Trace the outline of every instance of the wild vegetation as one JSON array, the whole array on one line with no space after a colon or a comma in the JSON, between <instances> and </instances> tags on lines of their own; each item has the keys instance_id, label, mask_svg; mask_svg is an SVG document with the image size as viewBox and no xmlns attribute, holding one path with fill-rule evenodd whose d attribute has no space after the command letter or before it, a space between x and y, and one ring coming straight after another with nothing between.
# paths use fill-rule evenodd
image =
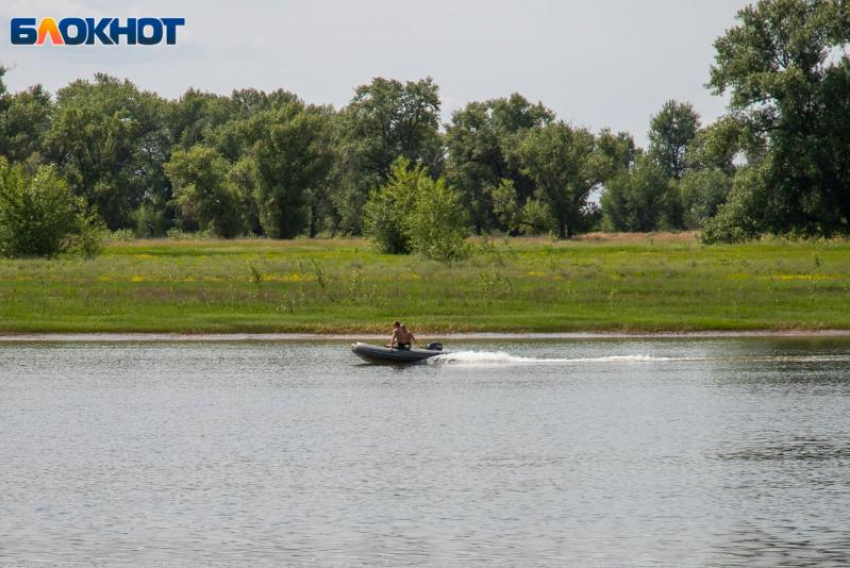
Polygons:
<instances>
[{"instance_id":1,"label":"wild vegetation","mask_svg":"<svg viewBox=\"0 0 850 568\"><path fill-rule=\"evenodd\" d=\"M472 239L475 254L449 264L414 255L378 254L364 239L228 240L135 240L109 243L101 256L92 260L13 259L0 262L0 332L384 332L392 320L403 317L420 332L477 331L544 332L590 330L633 331L850 329L850 241L790 241L772 238L745 244L704 246L692 234L614 235L596 234L565 241L550 238Z\"/></svg>"},{"instance_id":2,"label":"wild vegetation","mask_svg":"<svg viewBox=\"0 0 850 568\"><path fill-rule=\"evenodd\" d=\"M715 42L716 56L708 85L717 93L730 94L729 114L706 126L690 103L667 101L650 121L647 149L637 147L630 132L591 131L560 121L553 111L518 94L466 104L441 126L439 88L431 79L403 82L380 78L356 88L350 103L341 109L307 103L288 91L235 90L229 97L191 89L177 100L167 100L107 74L73 82L52 96L39 84L19 93L7 92L0 73L0 153L21 176L64 184L94 225L131 232L141 238L202 231L226 238L250 235L274 238L372 235L381 249L396 252L411 251L449 260L464 256L457 240L468 233L512 235L553 234L561 239L600 229L616 231L699 230L705 242L746 240L765 233L831 237L850 233L850 90L850 62L846 50L850 29L850 4L839 0L762 0L738 13L738 23ZM19 249L8 226L0 232L6 254L56 255L73 231L67 222L60 238L49 237L49 248ZM382 209L408 181L400 166L417 179L412 218ZM68 205L60 199L50 217L61 220ZM0 219L10 220L15 214L7 210Z\"/></svg>"}]
</instances>

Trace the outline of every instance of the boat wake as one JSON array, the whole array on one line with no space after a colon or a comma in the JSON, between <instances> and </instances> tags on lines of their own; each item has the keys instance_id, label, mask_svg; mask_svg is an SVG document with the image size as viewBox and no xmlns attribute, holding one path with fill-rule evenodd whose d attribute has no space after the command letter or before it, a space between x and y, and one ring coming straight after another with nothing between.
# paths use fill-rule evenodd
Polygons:
<instances>
[{"instance_id":1,"label":"boat wake","mask_svg":"<svg viewBox=\"0 0 850 568\"><path fill-rule=\"evenodd\" d=\"M638 354L574 358L545 358L516 356L505 352L462 351L434 357L426 362L432 365L457 365L480 366L517 365L560 365L583 364L676 363L712 362L744 362L772 364L850 363L850 355L778 356L706 357L667 357Z\"/></svg>"},{"instance_id":2,"label":"boat wake","mask_svg":"<svg viewBox=\"0 0 850 568\"><path fill-rule=\"evenodd\" d=\"M547 364L560 365L598 363L640 363L701 361L705 358L681 358L661 357L646 355L629 355L609 356L590 358L542 358L517 356L504 352L463 351L439 356L428 360L429 364L478 365L532 365Z\"/></svg>"}]
</instances>

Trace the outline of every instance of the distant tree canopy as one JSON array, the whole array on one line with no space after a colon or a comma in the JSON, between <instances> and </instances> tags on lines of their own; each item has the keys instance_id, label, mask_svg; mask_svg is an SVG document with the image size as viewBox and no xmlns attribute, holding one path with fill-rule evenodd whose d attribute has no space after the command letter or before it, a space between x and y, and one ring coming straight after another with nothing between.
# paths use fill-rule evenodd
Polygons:
<instances>
[{"instance_id":1,"label":"distant tree canopy","mask_svg":"<svg viewBox=\"0 0 850 568\"><path fill-rule=\"evenodd\" d=\"M850 162L846 157L850 148L850 61L846 47L850 39L850 3L839 0L761 0L738 13L739 24L716 41L716 61L711 70L710 85L717 94L730 93L730 120L739 131L738 150L747 158L740 174L747 183L735 183L728 202L719 207L718 224L712 226L713 237L728 240L740 234L743 226L746 233L795 231L807 235L827 235L850 232Z\"/></svg>"},{"instance_id":2,"label":"distant tree canopy","mask_svg":"<svg viewBox=\"0 0 850 568\"><path fill-rule=\"evenodd\" d=\"M430 78L403 84L399 81L376 78L371 84L358 87L350 104L338 113L340 158L337 164L337 191L333 197L337 222L341 231L359 233L363 228L363 210L370 191L387 182L393 163L399 158L428 167L434 175L440 175L443 165L442 139L439 130L440 105L439 90Z\"/></svg>"},{"instance_id":3,"label":"distant tree canopy","mask_svg":"<svg viewBox=\"0 0 850 568\"><path fill-rule=\"evenodd\" d=\"M453 113L451 123L446 126L445 142L448 158L447 175L448 181L461 191L463 204L469 212L475 230L478 234L495 230L511 230L494 208L494 193L505 181L510 182L515 195L511 196L522 206L534 196L536 188L534 181L525 173L519 155L520 143L528 132L542 128L555 119L554 113L539 103L533 104L517 93L509 97L482 102L469 103L466 107Z\"/></svg>"},{"instance_id":4,"label":"distant tree canopy","mask_svg":"<svg viewBox=\"0 0 850 568\"><path fill-rule=\"evenodd\" d=\"M684 174L687 168L686 158L689 147L697 135L700 127L700 117L689 103L682 103L672 100L666 103L658 114L652 117L650 123L648 155L664 172L668 178L680 180Z\"/></svg>"},{"instance_id":5,"label":"distant tree canopy","mask_svg":"<svg viewBox=\"0 0 850 568\"><path fill-rule=\"evenodd\" d=\"M619 231L700 230L706 242L746 239L766 232L811 235L850 234L850 3L842 0L761 0L739 12L737 25L718 38L708 86L717 94L729 94L729 113L706 126L690 103L668 99L649 120L646 149L638 147L632 134L604 129L596 132L560 121L552 110L517 93L463 105L441 126L441 92L431 78L405 82L381 78L355 88L350 102L341 109L309 104L291 92L239 89L226 96L190 89L174 101L102 73L70 84L51 95L40 84L16 93L9 93L0 67L0 156L5 162L9 198L43 190L46 204L58 204L55 219L63 219L67 208L57 196L67 190L84 225L133 230L138 236L163 236L170 230L205 231L227 239L248 234L278 238L371 233L387 251L429 250L427 256L449 258L460 254L459 234L554 234L561 239L598 229Z\"/></svg>"},{"instance_id":6,"label":"distant tree canopy","mask_svg":"<svg viewBox=\"0 0 850 568\"><path fill-rule=\"evenodd\" d=\"M523 171L536 185L537 196L546 204L554 217L559 238L573 237L577 232L591 192L602 181L596 153L596 140L592 133L584 129L576 129L562 122L555 122L535 130L525 137L519 151L524 166Z\"/></svg>"}]
</instances>

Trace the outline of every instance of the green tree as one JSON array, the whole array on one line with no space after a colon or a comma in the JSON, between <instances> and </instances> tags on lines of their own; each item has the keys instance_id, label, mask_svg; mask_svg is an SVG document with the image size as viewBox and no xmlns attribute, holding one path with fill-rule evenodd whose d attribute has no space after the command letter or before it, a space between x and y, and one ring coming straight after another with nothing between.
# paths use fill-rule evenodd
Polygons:
<instances>
[{"instance_id":1,"label":"green tree","mask_svg":"<svg viewBox=\"0 0 850 568\"><path fill-rule=\"evenodd\" d=\"M527 200L524 205L520 205L517 192L513 180L503 179L497 187L490 189L493 205L493 211L502 225L515 234L537 235L549 232L555 229L556 224L551 211L546 203L539 199L534 197Z\"/></svg>"},{"instance_id":2,"label":"green tree","mask_svg":"<svg viewBox=\"0 0 850 568\"><path fill-rule=\"evenodd\" d=\"M649 141L648 154L664 171L668 178L680 180L687 168L686 157L689 146L696 136L700 126L700 120L699 116L690 104L671 100L665 103L661 111L650 119Z\"/></svg>"},{"instance_id":3,"label":"green tree","mask_svg":"<svg viewBox=\"0 0 850 568\"><path fill-rule=\"evenodd\" d=\"M409 219L416 206L417 196L422 190L422 186L430 181L430 177L424 167L420 165L412 167L409 161L400 157L391 168L389 179L385 185L373 191L365 207L365 234L371 238L380 251L391 254L409 254L413 248L409 227Z\"/></svg>"},{"instance_id":4,"label":"green tree","mask_svg":"<svg viewBox=\"0 0 850 568\"><path fill-rule=\"evenodd\" d=\"M715 216L704 220L700 237L702 242L708 244L720 242L737 242L754 238L763 230L763 219L768 194L767 187L772 167L768 164L772 158L768 157L765 161L755 165L744 166L736 171L727 200L718 208Z\"/></svg>"},{"instance_id":5,"label":"green tree","mask_svg":"<svg viewBox=\"0 0 850 568\"><path fill-rule=\"evenodd\" d=\"M640 157L634 167L628 170L624 170L606 182L606 188L601 198L601 202L605 225L609 230L628 232L649 232L657 230L665 224L665 218L668 214L671 189L671 185L665 171L654 161L645 157Z\"/></svg>"},{"instance_id":6,"label":"green tree","mask_svg":"<svg viewBox=\"0 0 850 568\"><path fill-rule=\"evenodd\" d=\"M744 137L740 123L732 117L722 117L714 123L701 129L691 143L685 158L690 170L718 169L730 176L734 174L736 167L736 160L758 161L760 149L750 145Z\"/></svg>"},{"instance_id":7,"label":"green tree","mask_svg":"<svg viewBox=\"0 0 850 568\"><path fill-rule=\"evenodd\" d=\"M473 102L453 113L451 123L446 126L447 180L463 194L463 206L471 213L471 219L477 234L496 228L510 230L495 211L494 190L500 187L502 180L509 180L516 195L512 198L520 208L533 196L535 188L533 181L523 173L521 161L518 154L519 144L528 130L540 128L554 120L554 113L539 103L533 104L516 92L508 98L493 99L485 102Z\"/></svg>"},{"instance_id":8,"label":"green tree","mask_svg":"<svg viewBox=\"0 0 850 568\"><path fill-rule=\"evenodd\" d=\"M334 162L332 118L323 107L306 107L300 102L293 102L276 109L258 113L251 119L260 135L251 148L250 155L254 163L256 186L253 192L261 225L265 233L272 238L293 238L309 228L310 198L324 187Z\"/></svg>"},{"instance_id":9,"label":"green tree","mask_svg":"<svg viewBox=\"0 0 850 568\"><path fill-rule=\"evenodd\" d=\"M264 233L260 218L260 213L256 193L260 183L260 179L255 160L250 154L246 154L232 165L228 173L228 183L237 190L239 198L239 209L242 215L246 228L251 234L260 235Z\"/></svg>"},{"instance_id":10,"label":"green tree","mask_svg":"<svg viewBox=\"0 0 850 568\"><path fill-rule=\"evenodd\" d=\"M358 87L352 100L339 116L341 156L337 164L339 171L337 188L332 196L338 213L340 230L356 234L362 230L363 208L371 189L382 185L387 181L393 162L400 157L427 166L432 173L439 174L442 168L443 150L439 129L440 103L438 86L429 78L414 82L403 83L376 77L371 84Z\"/></svg>"},{"instance_id":11,"label":"green tree","mask_svg":"<svg viewBox=\"0 0 850 568\"><path fill-rule=\"evenodd\" d=\"M738 12L738 23L715 42L716 59L711 71L710 85L716 94L730 93L730 119L735 121L750 145L765 150L748 164L752 170L740 179L758 179L763 182L743 189L737 179L728 205L721 206L718 216L728 222L736 218L747 224L742 233L750 233L753 223L762 231L826 234L850 232L850 162L845 158L850 139L850 60L842 55L850 37L850 9L846 2L834 0L762 0ZM750 202L762 203L764 207L751 212L741 205Z\"/></svg>"},{"instance_id":12,"label":"green tree","mask_svg":"<svg viewBox=\"0 0 850 568\"><path fill-rule=\"evenodd\" d=\"M732 177L720 168L709 168L711 169L691 170L686 172L679 184L684 212L684 223L686 228L691 229L700 228L707 220L716 216L719 207L726 202L732 185Z\"/></svg>"},{"instance_id":13,"label":"green tree","mask_svg":"<svg viewBox=\"0 0 850 568\"><path fill-rule=\"evenodd\" d=\"M96 74L94 82L76 81L58 92L56 106L46 138L49 159L57 164L73 191L95 207L111 230L134 225L132 213L144 200L170 191L162 166L168 159L170 142L163 128L165 102L154 94L140 91L129 81L120 81L107 75Z\"/></svg>"},{"instance_id":14,"label":"green tree","mask_svg":"<svg viewBox=\"0 0 850 568\"><path fill-rule=\"evenodd\" d=\"M196 89L189 89L178 99L169 103L166 111L167 117L167 122L172 141L184 150L188 150L196 144L207 143L209 138L223 125L237 118L241 118L237 112L238 105L228 97L200 91Z\"/></svg>"},{"instance_id":15,"label":"green tree","mask_svg":"<svg viewBox=\"0 0 850 568\"><path fill-rule=\"evenodd\" d=\"M597 152L599 156L599 170L601 179L605 181L633 167L638 157L642 154L642 150L636 146L633 136L626 132L620 132L615 134L608 129L602 129L597 138Z\"/></svg>"},{"instance_id":16,"label":"green tree","mask_svg":"<svg viewBox=\"0 0 850 568\"><path fill-rule=\"evenodd\" d=\"M366 216L365 224L366 232L382 252L393 254L405 254L413 252L435 260L450 261L462 258L468 252L464 241L467 235L466 216L460 204L460 195L442 178L434 180L423 165L412 166L405 158L399 158L392 166L388 183L373 192L365 208Z\"/></svg>"},{"instance_id":17,"label":"green tree","mask_svg":"<svg viewBox=\"0 0 850 568\"><path fill-rule=\"evenodd\" d=\"M10 165L4 160L0 160L0 252L5 255L15 257L38 256L52 257L64 250L68 238L74 231L80 218L81 202L71 192L52 165L40 166L35 174L31 176L19 165Z\"/></svg>"},{"instance_id":18,"label":"green tree","mask_svg":"<svg viewBox=\"0 0 850 568\"><path fill-rule=\"evenodd\" d=\"M409 219L408 224L413 251L427 258L448 262L461 259L467 255L465 240L468 234L466 213L461 205L459 193L452 187L448 185L443 177L434 180L427 176L417 193L415 207Z\"/></svg>"},{"instance_id":19,"label":"green tree","mask_svg":"<svg viewBox=\"0 0 850 568\"><path fill-rule=\"evenodd\" d=\"M553 122L538 130L530 131L523 141L519 150L524 166L524 172L536 183L536 194L549 208L556 221L559 238L572 238L582 225L582 218L587 210L589 194L600 184L600 163L595 147L595 139L592 133L582 128L574 128L562 122Z\"/></svg>"},{"instance_id":20,"label":"green tree","mask_svg":"<svg viewBox=\"0 0 850 568\"><path fill-rule=\"evenodd\" d=\"M232 238L242 233L243 223L240 208L240 198L238 190L229 181L230 163L214 150L197 144L190 151L176 150L165 167L166 173L174 188L174 198L185 218L195 219L202 230L210 230L220 237Z\"/></svg>"},{"instance_id":21,"label":"green tree","mask_svg":"<svg viewBox=\"0 0 850 568\"><path fill-rule=\"evenodd\" d=\"M0 116L0 154L13 162L24 162L33 158L38 162L44 150L44 142L46 133L50 125L52 106L50 95L41 85L36 85L22 92L6 96Z\"/></svg>"}]
</instances>

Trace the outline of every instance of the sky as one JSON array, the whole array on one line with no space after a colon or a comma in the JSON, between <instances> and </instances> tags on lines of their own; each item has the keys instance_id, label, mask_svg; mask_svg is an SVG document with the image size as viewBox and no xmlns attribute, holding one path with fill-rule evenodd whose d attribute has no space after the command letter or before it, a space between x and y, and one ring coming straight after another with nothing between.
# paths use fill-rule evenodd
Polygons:
<instances>
[{"instance_id":1,"label":"sky","mask_svg":"<svg viewBox=\"0 0 850 568\"><path fill-rule=\"evenodd\" d=\"M5 78L12 92L40 82L53 92L75 79L92 77L96 72L109 73L173 99L191 87L228 95L234 88L283 89L293 91L307 102L343 106L352 98L354 88L379 76L407 81L431 76L440 87L444 121L468 102L519 93L554 110L560 119L596 131L604 127L633 133L639 144L645 145L649 118L669 99L691 102L708 124L724 112L726 101L704 88L714 56L713 41L735 23L735 14L751 0L250 0L206 1L3 0L0 4L0 63L12 69ZM56 47L15 46L10 44L10 17L184 17L187 24L179 30L177 46L100 46Z\"/></svg>"}]
</instances>

